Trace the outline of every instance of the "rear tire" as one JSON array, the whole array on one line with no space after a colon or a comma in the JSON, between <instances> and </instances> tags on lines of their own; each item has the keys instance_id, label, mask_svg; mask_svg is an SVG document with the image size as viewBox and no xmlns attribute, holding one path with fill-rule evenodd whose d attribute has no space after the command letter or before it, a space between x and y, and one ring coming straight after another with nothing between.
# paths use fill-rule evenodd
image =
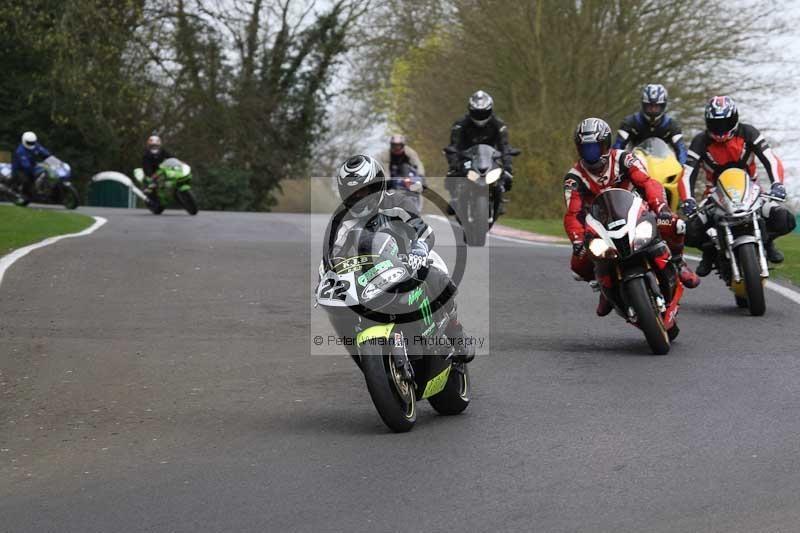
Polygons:
<instances>
[{"instance_id":1,"label":"rear tire","mask_svg":"<svg viewBox=\"0 0 800 533\"><path fill-rule=\"evenodd\" d=\"M67 186L62 186L62 203L65 208L72 210L76 209L80 204L80 200L79 195L76 189L71 185Z\"/></svg>"},{"instance_id":2,"label":"rear tire","mask_svg":"<svg viewBox=\"0 0 800 533\"><path fill-rule=\"evenodd\" d=\"M393 431L399 433L412 430L417 418L415 390L413 384L407 382L405 391L399 389L393 376L392 370L394 366L391 355L383 350L381 346L362 345L361 364L368 390L377 411L384 423Z\"/></svg>"},{"instance_id":3,"label":"rear tire","mask_svg":"<svg viewBox=\"0 0 800 533\"><path fill-rule=\"evenodd\" d=\"M645 280L641 278L634 278L625 283L626 302L632 306L638 319L637 324L644 334L648 344L655 355L666 355L670 349L669 337L659 313L647 288Z\"/></svg>"},{"instance_id":4,"label":"rear tire","mask_svg":"<svg viewBox=\"0 0 800 533\"><path fill-rule=\"evenodd\" d=\"M197 203L191 190L185 191L176 191L176 197L178 201L190 215L196 215L198 211Z\"/></svg>"},{"instance_id":5,"label":"rear tire","mask_svg":"<svg viewBox=\"0 0 800 533\"><path fill-rule=\"evenodd\" d=\"M459 414L465 410L470 402L469 394L471 389L469 376L468 365L464 364L460 364L458 369L455 364L451 369L446 386L441 392L429 398L428 400L430 404L439 414L449 416Z\"/></svg>"},{"instance_id":6,"label":"rear tire","mask_svg":"<svg viewBox=\"0 0 800 533\"><path fill-rule=\"evenodd\" d=\"M755 243L748 243L742 245L736 249L736 253L745 286L747 297L747 306L752 316L763 316L766 310L766 306L764 290L760 273L761 269L759 264L757 251Z\"/></svg>"}]
</instances>

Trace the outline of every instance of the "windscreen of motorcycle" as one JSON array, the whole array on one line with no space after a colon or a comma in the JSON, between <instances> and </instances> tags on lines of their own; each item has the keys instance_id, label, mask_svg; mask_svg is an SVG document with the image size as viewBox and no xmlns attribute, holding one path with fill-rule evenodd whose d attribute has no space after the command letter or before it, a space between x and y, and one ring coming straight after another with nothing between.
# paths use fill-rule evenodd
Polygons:
<instances>
[{"instance_id":1,"label":"windscreen of motorcycle","mask_svg":"<svg viewBox=\"0 0 800 533\"><path fill-rule=\"evenodd\" d=\"M676 157L675 153L672 149L663 139L656 137L650 137L636 146L636 149L640 150L651 156L659 158L672 158Z\"/></svg>"},{"instance_id":2,"label":"windscreen of motorcycle","mask_svg":"<svg viewBox=\"0 0 800 533\"><path fill-rule=\"evenodd\" d=\"M481 144L469 148L469 164L468 169L474 170L480 174L483 175L493 168L495 159L499 154L495 148L489 145Z\"/></svg>"},{"instance_id":3,"label":"windscreen of motorcycle","mask_svg":"<svg viewBox=\"0 0 800 533\"><path fill-rule=\"evenodd\" d=\"M663 139L652 137L639 144L633 151L645 165L650 176L665 185L676 183L683 174L683 168L672 149Z\"/></svg>"},{"instance_id":4,"label":"windscreen of motorcycle","mask_svg":"<svg viewBox=\"0 0 800 533\"><path fill-rule=\"evenodd\" d=\"M604 226L608 231L614 231L622 227L627 223L630 212L636 197L632 192L623 189L613 188L605 191L596 197L592 205L591 212L592 216Z\"/></svg>"},{"instance_id":5,"label":"windscreen of motorcycle","mask_svg":"<svg viewBox=\"0 0 800 533\"><path fill-rule=\"evenodd\" d=\"M739 168L730 168L721 173L718 178L714 194L714 198L717 204L730 214L745 212L749 211L758 198L760 191L758 185L751 180L745 171Z\"/></svg>"},{"instance_id":6,"label":"windscreen of motorcycle","mask_svg":"<svg viewBox=\"0 0 800 533\"><path fill-rule=\"evenodd\" d=\"M43 165L48 168L50 176L62 179L67 179L70 175L71 170L69 165L54 156L50 156L44 160Z\"/></svg>"}]
</instances>

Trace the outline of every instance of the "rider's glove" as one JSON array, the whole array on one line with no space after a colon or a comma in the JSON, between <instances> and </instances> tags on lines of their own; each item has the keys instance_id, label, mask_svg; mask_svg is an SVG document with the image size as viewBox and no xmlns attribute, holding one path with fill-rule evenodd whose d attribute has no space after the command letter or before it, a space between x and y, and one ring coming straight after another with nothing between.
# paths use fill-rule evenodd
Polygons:
<instances>
[{"instance_id":1,"label":"rider's glove","mask_svg":"<svg viewBox=\"0 0 800 533\"><path fill-rule=\"evenodd\" d=\"M773 182L771 188L770 195L782 199L786 199L786 191L785 187L782 183L778 182Z\"/></svg>"},{"instance_id":2,"label":"rider's glove","mask_svg":"<svg viewBox=\"0 0 800 533\"><path fill-rule=\"evenodd\" d=\"M657 217L657 226L671 226L673 223L673 214L669 208L669 207L665 205L659 210Z\"/></svg>"},{"instance_id":3,"label":"rider's glove","mask_svg":"<svg viewBox=\"0 0 800 533\"><path fill-rule=\"evenodd\" d=\"M680 208L684 215L688 217L696 213L697 209L697 201L693 198L688 198L681 202Z\"/></svg>"},{"instance_id":4,"label":"rider's glove","mask_svg":"<svg viewBox=\"0 0 800 533\"><path fill-rule=\"evenodd\" d=\"M503 183L504 189L506 192L511 191L512 188L513 176L510 170L505 170L503 174Z\"/></svg>"},{"instance_id":5,"label":"rider's glove","mask_svg":"<svg viewBox=\"0 0 800 533\"><path fill-rule=\"evenodd\" d=\"M415 271L423 267L427 264L428 254L428 245L423 241L416 240L412 243L408 258L409 267Z\"/></svg>"},{"instance_id":6,"label":"rider's glove","mask_svg":"<svg viewBox=\"0 0 800 533\"><path fill-rule=\"evenodd\" d=\"M585 244L583 240L576 240L572 242L573 251L573 255L579 257L584 255L586 251Z\"/></svg>"}]
</instances>

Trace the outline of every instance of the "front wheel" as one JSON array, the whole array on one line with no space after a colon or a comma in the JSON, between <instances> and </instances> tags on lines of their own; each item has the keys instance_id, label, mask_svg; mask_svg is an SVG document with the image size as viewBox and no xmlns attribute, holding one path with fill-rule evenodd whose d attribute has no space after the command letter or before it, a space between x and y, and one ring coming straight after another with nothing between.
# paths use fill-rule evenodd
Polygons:
<instances>
[{"instance_id":1,"label":"front wheel","mask_svg":"<svg viewBox=\"0 0 800 533\"><path fill-rule=\"evenodd\" d=\"M670 340L658 310L648 289L644 278L638 277L625 282L626 303L631 306L636 314L638 327L642 330L653 353L657 355L666 355L670 349Z\"/></svg>"},{"instance_id":2,"label":"front wheel","mask_svg":"<svg viewBox=\"0 0 800 533\"><path fill-rule=\"evenodd\" d=\"M70 185L62 185L62 204L66 208L72 210L76 209L80 204L79 195L77 191L73 185L69 184Z\"/></svg>"},{"instance_id":3,"label":"front wheel","mask_svg":"<svg viewBox=\"0 0 800 533\"><path fill-rule=\"evenodd\" d=\"M157 193L154 190L145 196L147 196L146 206L152 213L156 215L160 215L164 211L164 207L161 203Z\"/></svg>"},{"instance_id":4,"label":"front wheel","mask_svg":"<svg viewBox=\"0 0 800 533\"><path fill-rule=\"evenodd\" d=\"M191 190L182 191L178 190L180 191L176 191L176 197L178 201L190 215L196 215L198 211L197 203Z\"/></svg>"},{"instance_id":5,"label":"front wheel","mask_svg":"<svg viewBox=\"0 0 800 533\"><path fill-rule=\"evenodd\" d=\"M470 403L469 392L470 394L470 380L469 376L468 365L461 363L457 363L452 366L449 374L447 383L442 391L428 399L431 406L441 415L457 415L464 411Z\"/></svg>"},{"instance_id":6,"label":"front wheel","mask_svg":"<svg viewBox=\"0 0 800 533\"><path fill-rule=\"evenodd\" d=\"M378 413L385 424L394 432L406 432L412 429L417 419L415 388L413 384L403 378L400 369L396 368L392 356L380 346L362 345L361 360L361 365L369 393Z\"/></svg>"},{"instance_id":7,"label":"front wheel","mask_svg":"<svg viewBox=\"0 0 800 533\"><path fill-rule=\"evenodd\" d=\"M761 273L756 246L753 242L742 245L736 249L736 254L746 291L747 301L747 306L752 316L761 316L765 314L766 308L764 289L762 282Z\"/></svg>"},{"instance_id":8,"label":"front wheel","mask_svg":"<svg viewBox=\"0 0 800 533\"><path fill-rule=\"evenodd\" d=\"M475 196L474 201L471 206L471 220L467 220L467 244L473 246L484 246L489 228L489 202L488 195L482 190Z\"/></svg>"}]
</instances>

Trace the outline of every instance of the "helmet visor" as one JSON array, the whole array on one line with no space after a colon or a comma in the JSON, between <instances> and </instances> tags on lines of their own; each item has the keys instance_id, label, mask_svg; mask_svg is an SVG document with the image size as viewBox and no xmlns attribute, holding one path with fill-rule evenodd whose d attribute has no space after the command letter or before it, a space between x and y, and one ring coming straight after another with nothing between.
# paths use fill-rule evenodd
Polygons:
<instances>
[{"instance_id":1,"label":"helmet visor","mask_svg":"<svg viewBox=\"0 0 800 533\"><path fill-rule=\"evenodd\" d=\"M590 143L580 144L578 147L578 152L581 158L583 164L589 171L595 171L603 169L607 163L609 151L608 146L603 143L596 142L594 143Z\"/></svg>"},{"instance_id":2,"label":"helmet visor","mask_svg":"<svg viewBox=\"0 0 800 533\"><path fill-rule=\"evenodd\" d=\"M486 109L470 109L469 113L471 118L476 121L485 121L489 119L492 113L491 107Z\"/></svg>"},{"instance_id":3,"label":"helmet visor","mask_svg":"<svg viewBox=\"0 0 800 533\"><path fill-rule=\"evenodd\" d=\"M345 205L350 213L355 216L363 216L373 212L378 208L381 202L383 190L379 187L371 186L364 186L353 191L343 200Z\"/></svg>"},{"instance_id":4,"label":"helmet visor","mask_svg":"<svg viewBox=\"0 0 800 533\"><path fill-rule=\"evenodd\" d=\"M643 109L644 113L647 117L651 119L655 119L663 115L666 109L666 104L652 103L643 103Z\"/></svg>"},{"instance_id":5,"label":"helmet visor","mask_svg":"<svg viewBox=\"0 0 800 533\"><path fill-rule=\"evenodd\" d=\"M583 161L589 164L593 164L602 160L602 158L608 154L608 148L603 143L596 142L592 143L579 144L578 151L580 156Z\"/></svg>"},{"instance_id":6,"label":"helmet visor","mask_svg":"<svg viewBox=\"0 0 800 533\"><path fill-rule=\"evenodd\" d=\"M725 118L721 118L707 119L706 122L707 127L710 133L719 136L724 136L730 134L736 127L738 122L736 117L733 116Z\"/></svg>"}]
</instances>

